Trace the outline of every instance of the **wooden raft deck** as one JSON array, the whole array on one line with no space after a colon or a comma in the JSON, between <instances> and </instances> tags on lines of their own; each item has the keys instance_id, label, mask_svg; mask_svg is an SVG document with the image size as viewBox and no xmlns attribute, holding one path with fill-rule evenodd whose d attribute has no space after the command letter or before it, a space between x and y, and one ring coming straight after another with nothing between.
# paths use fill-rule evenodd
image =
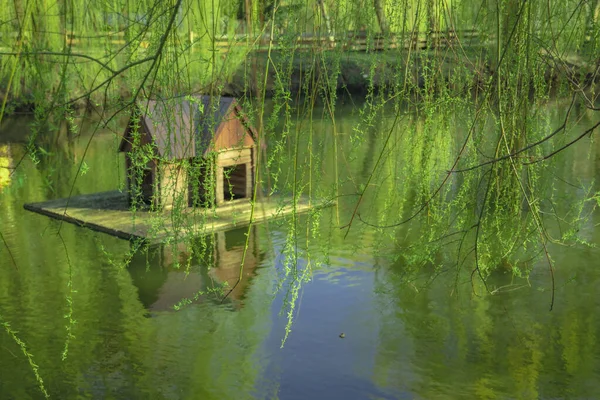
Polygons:
<instances>
[{"instance_id":1,"label":"wooden raft deck","mask_svg":"<svg viewBox=\"0 0 600 400\"><path fill-rule=\"evenodd\" d=\"M251 205L248 200L236 200L215 209L187 208L182 213L172 213L169 209L158 212L143 210L133 212L129 209L126 194L118 191L111 191L71 197L67 204L67 199L61 199L25 204L24 209L128 240L142 239L151 242L160 242L173 237L198 236L248 225L250 221ZM259 222L291 215L294 211L293 199L274 196L257 200L252 221ZM296 201L295 213L303 213L312 209L329 206L334 203L323 201L309 202L307 198L301 197Z\"/></svg>"}]
</instances>

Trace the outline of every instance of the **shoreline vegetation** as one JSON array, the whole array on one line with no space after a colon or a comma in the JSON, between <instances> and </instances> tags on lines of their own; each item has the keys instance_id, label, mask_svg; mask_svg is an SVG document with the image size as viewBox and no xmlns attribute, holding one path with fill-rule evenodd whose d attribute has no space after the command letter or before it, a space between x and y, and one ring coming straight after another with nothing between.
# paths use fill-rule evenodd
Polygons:
<instances>
[{"instance_id":1,"label":"shoreline vegetation","mask_svg":"<svg viewBox=\"0 0 600 400\"><path fill-rule=\"evenodd\" d=\"M396 49L366 52L362 51L313 50L297 52L291 61L285 50L275 50L269 54L263 51L250 52L227 76L220 76L211 84L200 80L191 82L189 93L213 93L225 96L258 96L264 91L265 97L272 99L281 88L277 68L267 68L268 64L280 65L285 64L287 68L287 92L294 97L317 90L325 80L336 95L362 98L370 94L382 93L391 96L402 90L414 101L424 97L425 92L436 95L442 91L452 93L456 96L475 97L496 83L494 65L485 59L481 51L473 51L470 58L457 54L456 49L444 48L445 55L441 61L438 49L423 49L413 53ZM591 94L600 92L600 58L588 62L575 54L560 59L541 52L540 57L546 60L543 73L545 88L551 96L574 90L580 90ZM109 100L106 91L97 91L91 95L86 95L85 84L73 89L65 99L70 109L77 110L108 106L107 102L117 103L131 98L133 93L128 84L118 88ZM8 95L6 114L32 113L40 100L35 90L23 88L15 95ZM0 98L7 96L6 80L0 80ZM534 85L532 80L524 83L530 86L530 96L534 96ZM45 81L40 86L56 87L59 83ZM427 77L427 71L435 65L435 74ZM335 67L335 71L328 70L327 65ZM263 71L268 71L266 79ZM50 99L41 99L44 103Z\"/></svg>"},{"instance_id":2,"label":"shoreline vegetation","mask_svg":"<svg viewBox=\"0 0 600 400\"><path fill-rule=\"evenodd\" d=\"M437 0L377 0L367 3L350 0L331 1L271 0L216 0L208 2L142 0L136 3L117 1L90 4L81 1L48 4L42 0L18 1L0 11L0 70L0 97L3 101L0 119L11 112L31 111L43 104L43 112L60 113L83 107L125 109L124 105L143 97L170 97L174 95L202 94L260 98L309 97L332 99L341 94L366 97L379 93L390 98L429 98L436 95L470 99L482 91L490 92L492 101L499 93L494 87L502 87L543 97L556 93L582 92L597 93L600 85L600 2L567 0L538 7L531 1L502 0L481 3L459 0L448 3Z\"/></svg>"}]
</instances>

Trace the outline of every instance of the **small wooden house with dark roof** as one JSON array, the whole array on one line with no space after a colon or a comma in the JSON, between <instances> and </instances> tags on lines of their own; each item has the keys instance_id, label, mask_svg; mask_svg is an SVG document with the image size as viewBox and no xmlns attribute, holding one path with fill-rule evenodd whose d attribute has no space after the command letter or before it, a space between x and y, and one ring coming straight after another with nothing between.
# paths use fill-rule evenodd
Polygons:
<instances>
[{"instance_id":1,"label":"small wooden house with dark roof","mask_svg":"<svg viewBox=\"0 0 600 400\"><path fill-rule=\"evenodd\" d=\"M252 192L256 152L256 132L249 124L237 101L232 97L188 96L164 100L147 100L136 104L120 144L119 151L126 154L127 185L131 201L134 197L157 207L177 205L197 206L214 204L221 205L228 200L250 197Z\"/></svg>"}]
</instances>

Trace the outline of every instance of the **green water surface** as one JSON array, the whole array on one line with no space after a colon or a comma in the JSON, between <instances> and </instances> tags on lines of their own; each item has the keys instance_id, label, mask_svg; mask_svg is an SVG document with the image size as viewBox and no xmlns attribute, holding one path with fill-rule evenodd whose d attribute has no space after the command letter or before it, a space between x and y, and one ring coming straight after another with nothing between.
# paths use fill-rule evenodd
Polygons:
<instances>
[{"instance_id":1,"label":"green water surface","mask_svg":"<svg viewBox=\"0 0 600 400\"><path fill-rule=\"evenodd\" d=\"M585 399L600 398L600 288L599 249L585 245L548 245L555 265L555 305L550 312L551 276L543 259L534 265L529 279L511 279L510 274L499 273L489 280L495 295L473 292L468 273L457 282L450 254L439 261L441 268L414 275L398 257L411 235L381 232L356 220L346 238L343 226L350 220L360 186L366 184L386 135L373 134L356 143L351 135L360 118L351 105L339 106L335 133L324 112L316 112L311 123L297 124L305 144L311 131L315 142L312 158L302 149L298 169L314 173L315 192L341 194L338 207L324 209L316 219L298 218L294 239L299 246L297 268L312 271L312 278L299 292L289 337L281 349L287 318L284 309L288 284L277 290L286 265L290 220L261 224L252 229L244 282L222 303L217 295L204 295L175 311L172 306L235 275L246 230L223 233L205 239L206 253L190 261L185 249L162 244L133 254L128 267L123 266L133 246L128 242L23 210L24 203L120 188L124 181L123 161L116 152L121 124L94 133L94 118L83 120L81 135L68 138L64 129L39 139L40 155L37 163L24 156L30 116L4 120L0 129L0 166L20 166L11 177L0 167L0 230L11 252L0 242L0 316L11 328L0 326L0 399L43 399L32 367L15 337L23 342L51 398L60 399ZM588 137L565 154L553 179L565 204L582 199L587 189L600 190L594 182L600 171L600 147ZM364 214L385 207L382 181L376 179L360 206ZM600 216L594 211L578 234L593 245L600 244ZM566 108L559 101L546 109L550 127L559 125ZM582 110L569 136L581 131L598 116ZM443 138L464 135L465 124L453 124ZM280 182L290 179L294 163L285 162L279 175ZM85 164L71 190L82 156L93 133ZM399 136L410 121L421 117L408 115L397 128ZM316 220L319 224L307 238L305 224ZM292 159L293 149L282 148L278 157ZM450 157L436 160L443 172Z\"/></svg>"}]
</instances>

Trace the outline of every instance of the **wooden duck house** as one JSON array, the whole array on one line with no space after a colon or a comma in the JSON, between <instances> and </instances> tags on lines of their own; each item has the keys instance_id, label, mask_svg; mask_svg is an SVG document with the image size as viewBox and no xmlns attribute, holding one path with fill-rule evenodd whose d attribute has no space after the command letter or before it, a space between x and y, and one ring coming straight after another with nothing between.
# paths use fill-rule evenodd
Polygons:
<instances>
[{"instance_id":1,"label":"wooden duck house","mask_svg":"<svg viewBox=\"0 0 600 400\"><path fill-rule=\"evenodd\" d=\"M125 154L125 163L127 171L127 185L130 201L138 200L156 207L180 205L191 206L221 205L230 200L252 197L256 150L256 134L236 99L230 97L208 96L187 96L164 100L147 100L136 104L118 149Z\"/></svg>"}]
</instances>

